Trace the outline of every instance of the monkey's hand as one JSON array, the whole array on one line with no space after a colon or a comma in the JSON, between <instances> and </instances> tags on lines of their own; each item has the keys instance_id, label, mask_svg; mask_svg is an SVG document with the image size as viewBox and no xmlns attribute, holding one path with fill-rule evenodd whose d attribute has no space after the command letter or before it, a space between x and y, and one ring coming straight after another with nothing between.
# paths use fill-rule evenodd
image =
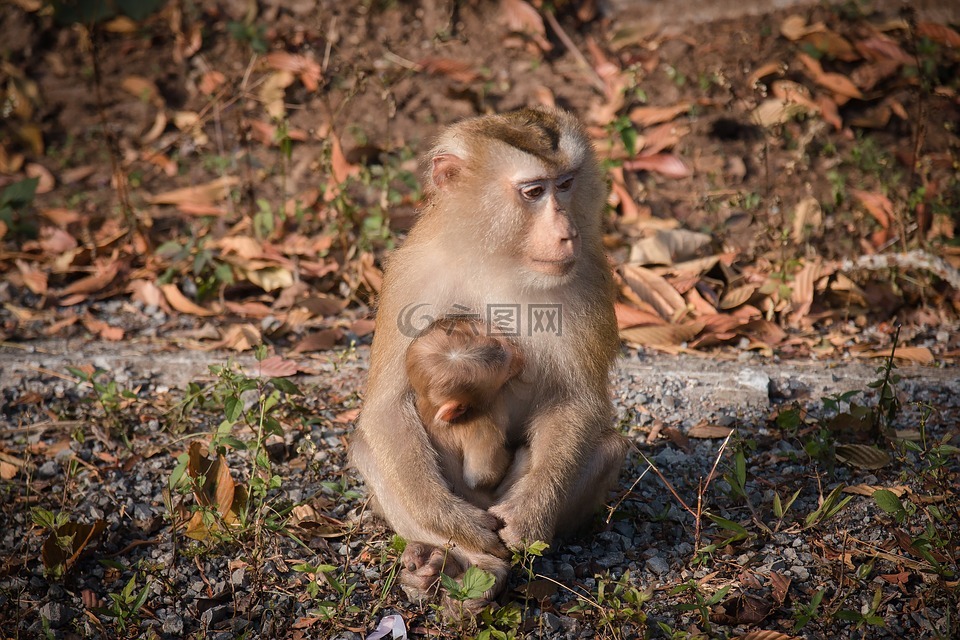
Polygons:
<instances>
[{"instance_id":1,"label":"monkey's hand","mask_svg":"<svg viewBox=\"0 0 960 640\"><path fill-rule=\"evenodd\" d=\"M510 552L504 545L498 532L502 525L501 520L495 515L472 505L461 500L456 500L452 509L445 512L444 521L435 523L449 538L453 542L469 551L482 553L501 558L510 558Z\"/></svg>"},{"instance_id":2,"label":"monkey's hand","mask_svg":"<svg viewBox=\"0 0 960 640\"><path fill-rule=\"evenodd\" d=\"M503 524L502 528L498 531L500 540L510 549L519 550L536 541L550 542L553 536L554 525L547 520L542 510L532 505L526 505L515 499L508 499L489 508L489 512L496 516Z\"/></svg>"}]
</instances>

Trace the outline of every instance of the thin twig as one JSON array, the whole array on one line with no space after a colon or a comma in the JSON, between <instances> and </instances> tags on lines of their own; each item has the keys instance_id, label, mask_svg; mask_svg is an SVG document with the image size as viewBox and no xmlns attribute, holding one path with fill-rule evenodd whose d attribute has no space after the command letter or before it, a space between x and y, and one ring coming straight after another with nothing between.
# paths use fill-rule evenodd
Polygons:
<instances>
[{"instance_id":1,"label":"thin twig","mask_svg":"<svg viewBox=\"0 0 960 640\"><path fill-rule=\"evenodd\" d=\"M99 59L98 31L95 26L90 28L91 53L97 109L103 134L106 140L117 194L120 206L128 226L127 232L131 234L135 231L141 231L140 222L133 210L129 197L127 178L121 164L118 142L108 127L102 88L102 78ZM149 243L147 233L140 233L144 241Z\"/></svg>"},{"instance_id":2,"label":"thin twig","mask_svg":"<svg viewBox=\"0 0 960 640\"><path fill-rule=\"evenodd\" d=\"M601 93L605 93L607 89L603 80L578 48L569 37L556 19L552 11L543 11L547 21L559 39L587 74L590 81Z\"/></svg>"},{"instance_id":3,"label":"thin twig","mask_svg":"<svg viewBox=\"0 0 960 640\"><path fill-rule=\"evenodd\" d=\"M626 500L626 498L632 494L633 490L642 478L649 472L653 465L650 465L637 477L630 487L621 497L616 504L609 508L609 512L607 517L605 520L605 524L609 524L614 514L619 508L622 503Z\"/></svg>"}]
</instances>

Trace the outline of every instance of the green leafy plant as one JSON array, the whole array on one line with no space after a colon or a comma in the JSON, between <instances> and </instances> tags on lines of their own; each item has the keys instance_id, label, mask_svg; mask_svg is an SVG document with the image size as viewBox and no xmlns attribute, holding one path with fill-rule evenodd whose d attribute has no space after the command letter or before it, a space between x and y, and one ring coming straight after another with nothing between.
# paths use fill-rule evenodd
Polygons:
<instances>
[{"instance_id":1,"label":"green leafy plant","mask_svg":"<svg viewBox=\"0 0 960 640\"><path fill-rule=\"evenodd\" d=\"M140 618L139 613L150 593L151 583L149 579L145 580L142 588L137 591L137 575L134 574L119 593L108 593L111 602L109 606L96 609L99 614L114 618L117 629L122 633L129 627L138 626Z\"/></svg>"},{"instance_id":2,"label":"green leafy plant","mask_svg":"<svg viewBox=\"0 0 960 640\"><path fill-rule=\"evenodd\" d=\"M865 613L859 611L847 609L842 609L833 614L834 619L842 620L854 623L856 629L860 629L866 626L886 627L882 617L877 614L879 608L882 600L882 590L879 586L875 591L869 607Z\"/></svg>"},{"instance_id":3,"label":"green leafy plant","mask_svg":"<svg viewBox=\"0 0 960 640\"><path fill-rule=\"evenodd\" d=\"M809 603L798 603L793 612L793 617L795 621L794 630L796 632L802 629L811 620L817 616L819 608L825 594L825 589L819 589L812 597Z\"/></svg>"},{"instance_id":4,"label":"green leafy plant","mask_svg":"<svg viewBox=\"0 0 960 640\"><path fill-rule=\"evenodd\" d=\"M33 217L26 214L27 207L33 202L39 180L38 178L30 178L10 184L0 192L0 223L6 226L8 232L15 236L36 237L38 229L36 222Z\"/></svg>"},{"instance_id":5,"label":"green leafy plant","mask_svg":"<svg viewBox=\"0 0 960 640\"><path fill-rule=\"evenodd\" d=\"M703 593L696 581L691 580L676 587L671 591L671 595L688 592L693 596L694 602L681 604L676 607L682 611L693 611L699 613L701 626L708 634L713 630L709 619L710 608L722 601L732 587L728 585L708 596Z\"/></svg>"},{"instance_id":6,"label":"green leafy plant","mask_svg":"<svg viewBox=\"0 0 960 640\"><path fill-rule=\"evenodd\" d=\"M324 598L315 604L315 611L317 615L329 620L348 614L357 614L362 609L350 601L358 584L355 574L348 574L345 570L329 564L320 564L300 563L293 567L294 571L306 574L311 578L305 589L312 598ZM326 597L325 594L332 594L333 598Z\"/></svg>"},{"instance_id":7,"label":"green leafy plant","mask_svg":"<svg viewBox=\"0 0 960 640\"><path fill-rule=\"evenodd\" d=\"M70 373L92 388L97 402L100 406L113 430L121 436L128 445L129 434L123 426L123 412L138 399L137 394L129 390L121 388L116 381L108 377L108 372L99 368L90 372L74 367L66 367Z\"/></svg>"}]
</instances>

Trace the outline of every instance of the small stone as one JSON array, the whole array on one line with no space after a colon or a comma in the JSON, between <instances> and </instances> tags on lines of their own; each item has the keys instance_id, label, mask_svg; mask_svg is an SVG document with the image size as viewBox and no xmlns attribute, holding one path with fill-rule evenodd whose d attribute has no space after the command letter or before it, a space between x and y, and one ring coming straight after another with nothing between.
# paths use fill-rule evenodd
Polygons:
<instances>
[{"instance_id":1,"label":"small stone","mask_svg":"<svg viewBox=\"0 0 960 640\"><path fill-rule=\"evenodd\" d=\"M162 629L163 633L178 636L182 636L184 624L183 620L180 616L173 614L169 614L163 619Z\"/></svg>"},{"instance_id":2,"label":"small stone","mask_svg":"<svg viewBox=\"0 0 960 640\"><path fill-rule=\"evenodd\" d=\"M248 578L246 574L245 569L241 567L233 571L230 582L233 587L238 588L242 588L246 587L248 582Z\"/></svg>"},{"instance_id":3,"label":"small stone","mask_svg":"<svg viewBox=\"0 0 960 640\"><path fill-rule=\"evenodd\" d=\"M153 510L150 505L143 503L135 503L133 510L133 516L134 520L143 521L150 520L153 516Z\"/></svg>"},{"instance_id":4,"label":"small stone","mask_svg":"<svg viewBox=\"0 0 960 640\"><path fill-rule=\"evenodd\" d=\"M556 632L562 630L562 623L559 617L554 614L546 611L543 615L543 620L547 628L551 631Z\"/></svg>"},{"instance_id":5,"label":"small stone","mask_svg":"<svg viewBox=\"0 0 960 640\"><path fill-rule=\"evenodd\" d=\"M60 469L59 464L54 460L48 460L38 467L37 470L38 477L43 478L51 478L57 475Z\"/></svg>"},{"instance_id":6,"label":"small stone","mask_svg":"<svg viewBox=\"0 0 960 640\"><path fill-rule=\"evenodd\" d=\"M670 568L668 562L662 556L655 556L646 560L645 565L648 570L660 576L661 576L669 572Z\"/></svg>"},{"instance_id":7,"label":"small stone","mask_svg":"<svg viewBox=\"0 0 960 640\"><path fill-rule=\"evenodd\" d=\"M231 605L220 605L209 608L201 614L201 623L204 629L208 629L225 619L227 619L231 614Z\"/></svg>"},{"instance_id":8,"label":"small stone","mask_svg":"<svg viewBox=\"0 0 960 640\"><path fill-rule=\"evenodd\" d=\"M800 565L797 565L790 568L791 573L800 581L806 581L810 576L809 571L804 567Z\"/></svg>"},{"instance_id":9,"label":"small stone","mask_svg":"<svg viewBox=\"0 0 960 640\"><path fill-rule=\"evenodd\" d=\"M61 603L55 602L49 602L40 607L40 615L49 622L50 627L55 628L59 628L69 623L78 614L75 610Z\"/></svg>"},{"instance_id":10,"label":"small stone","mask_svg":"<svg viewBox=\"0 0 960 640\"><path fill-rule=\"evenodd\" d=\"M770 377L764 372L748 368L740 371L737 377L737 381L740 385L766 393L769 391L770 381Z\"/></svg>"}]
</instances>

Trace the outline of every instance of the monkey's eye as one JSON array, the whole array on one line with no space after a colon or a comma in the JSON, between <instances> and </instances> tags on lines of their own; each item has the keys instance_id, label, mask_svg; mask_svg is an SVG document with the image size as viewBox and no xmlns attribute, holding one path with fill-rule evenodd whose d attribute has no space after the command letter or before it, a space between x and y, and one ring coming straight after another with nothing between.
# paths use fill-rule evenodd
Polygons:
<instances>
[{"instance_id":1,"label":"monkey's eye","mask_svg":"<svg viewBox=\"0 0 960 640\"><path fill-rule=\"evenodd\" d=\"M574 179L573 175L567 174L569 175L560 176L557 180L557 190L562 191L567 191L572 187Z\"/></svg>"},{"instance_id":2,"label":"monkey's eye","mask_svg":"<svg viewBox=\"0 0 960 640\"><path fill-rule=\"evenodd\" d=\"M520 192L523 198L529 201L533 201L539 198L545 191L544 187L539 184L533 184L520 187Z\"/></svg>"}]
</instances>

